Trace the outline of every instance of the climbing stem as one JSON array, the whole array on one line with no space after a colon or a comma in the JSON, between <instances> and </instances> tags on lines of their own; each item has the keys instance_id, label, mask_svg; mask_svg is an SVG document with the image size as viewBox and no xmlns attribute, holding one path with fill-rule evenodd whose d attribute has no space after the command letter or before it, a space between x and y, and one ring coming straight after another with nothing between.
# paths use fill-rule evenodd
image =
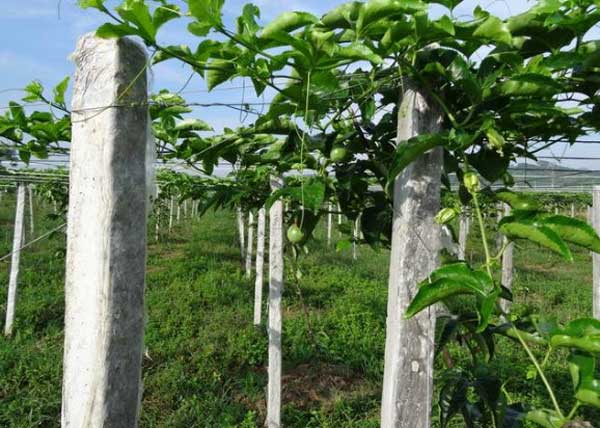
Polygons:
<instances>
[{"instance_id":1,"label":"climbing stem","mask_svg":"<svg viewBox=\"0 0 600 428\"><path fill-rule=\"evenodd\" d=\"M533 354L531 350L525 341L522 337L518 329L514 328L515 335L525 350L528 356L534 365L540 377L546 388L552 402L557 413L561 419L564 419L564 416L559 406L555 395L553 390L548 381L542 368L536 358Z\"/></svg>"},{"instance_id":2,"label":"climbing stem","mask_svg":"<svg viewBox=\"0 0 600 428\"><path fill-rule=\"evenodd\" d=\"M491 265L492 259L488 244L487 239L484 222L479 203L477 193L476 191L472 193L476 214L479 225L483 247L484 247L485 257L486 260L485 263L487 271L490 277L492 277Z\"/></svg>"}]
</instances>

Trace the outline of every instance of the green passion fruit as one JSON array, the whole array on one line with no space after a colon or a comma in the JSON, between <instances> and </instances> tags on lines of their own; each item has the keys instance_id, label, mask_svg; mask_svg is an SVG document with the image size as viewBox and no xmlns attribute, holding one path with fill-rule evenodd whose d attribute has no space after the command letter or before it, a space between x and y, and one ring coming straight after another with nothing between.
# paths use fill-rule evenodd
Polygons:
<instances>
[{"instance_id":1,"label":"green passion fruit","mask_svg":"<svg viewBox=\"0 0 600 428\"><path fill-rule=\"evenodd\" d=\"M335 146L337 147L333 147L330 153L330 159L334 162L340 162L344 160L345 160L348 155L348 151L345 147L341 146Z\"/></svg>"},{"instance_id":2,"label":"green passion fruit","mask_svg":"<svg viewBox=\"0 0 600 428\"><path fill-rule=\"evenodd\" d=\"M300 228L295 224L293 224L288 228L287 233L287 237L290 242L296 244L300 242L301 242L304 237L304 234Z\"/></svg>"}]
</instances>

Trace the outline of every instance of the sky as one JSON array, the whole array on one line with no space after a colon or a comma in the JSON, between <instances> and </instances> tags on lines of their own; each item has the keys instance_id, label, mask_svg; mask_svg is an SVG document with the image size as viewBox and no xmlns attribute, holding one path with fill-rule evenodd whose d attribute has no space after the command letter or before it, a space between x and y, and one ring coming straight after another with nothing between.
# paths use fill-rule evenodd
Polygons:
<instances>
[{"instance_id":1,"label":"sky","mask_svg":"<svg viewBox=\"0 0 600 428\"><path fill-rule=\"evenodd\" d=\"M80 36L95 29L107 20L101 13L93 9L81 10L77 5L77 0L2 0L2 17L0 21L0 73L0 108L5 107L9 100L19 100L22 96L20 89L33 80L40 80L48 90L65 77L74 74L74 64L69 59ZM297 10L307 11L319 16L344 1L336 0L253 0L262 12L262 23L267 22L284 11ZM204 82L196 75L185 88L183 94L188 102L208 103L215 102L230 102L237 103L242 102L241 79L222 86L218 90L208 94ZM529 8L533 2L524 0L465 0L454 11L455 16L470 16L475 7L479 6L498 16L504 17L520 13ZM151 89L155 91L165 88L177 91L183 88L191 73L190 69L172 60L153 67ZM235 111L225 108L198 109L197 116L208 122L219 132L224 126L237 127L252 120L252 116L244 119ZM160 44L188 44L193 47L199 40L187 33L185 26L178 20L172 24L167 24L159 33ZM594 145L577 145L571 148L558 146L543 155L558 156L600 157L600 144ZM246 1L236 0L226 0L223 11L226 25L232 29L235 17L239 15ZM600 169L600 161L587 161L565 160L560 164L571 167ZM250 86L243 96L244 102L261 101L252 98L253 92ZM435 5L432 14L441 14L446 10ZM600 39L600 30L594 30L590 37ZM115 0L107 0L107 5L115 5L121 2ZM171 0L182 5L182 0Z\"/></svg>"}]
</instances>

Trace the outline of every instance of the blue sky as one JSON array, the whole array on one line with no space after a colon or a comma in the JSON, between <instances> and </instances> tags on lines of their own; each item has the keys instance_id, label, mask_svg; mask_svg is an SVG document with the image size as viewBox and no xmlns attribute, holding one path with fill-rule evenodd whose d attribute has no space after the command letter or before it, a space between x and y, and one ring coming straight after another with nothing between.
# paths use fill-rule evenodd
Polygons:
<instances>
[{"instance_id":1,"label":"blue sky","mask_svg":"<svg viewBox=\"0 0 600 428\"><path fill-rule=\"evenodd\" d=\"M22 92L12 90L21 88L34 79L40 81L49 89L64 77L73 73L74 65L68 58L73 49L79 36L96 28L106 20L97 10L79 10L76 0L1 0L3 12L0 28L0 39L4 41L0 46L0 107L5 106L9 100L21 98ZM303 10L319 15L343 2L339 0L255 0L252 2L261 8L263 21L268 21L284 11ZM456 16L470 15L477 4L500 17L525 11L532 3L524 0L465 0L454 12ZM152 90L156 91L162 88L180 90L190 75L190 69L173 62L167 62L153 68ZM241 91L234 89L206 93L204 81L195 76L186 88L185 98L191 102L241 102ZM227 108L199 109L198 116L220 130L225 126L235 127L240 125L240 115ZM168 25L158 34L162 44L189 44L193 47L198 40L189 36L181 22L174 25ZM235 0L225 0L224 13L226 22L232 23L247 1ZM565 152L571 156L600 156L600 144L593 147L575 147ZM575 167L585 167L599 169L600 162L586 162L572 161L564 164ZM241 86L242 81L229 83L229 88ZM245 101L252 101L250 88L246 93ZM562 148L554 148L554 154L560 156L563 152ZM115 0L106 0L109 5L120 3ZM600 39L600 31L590 35ZM444 11L441 7L434 10L436 14ZM176 3L184 3L180 0L171 0Z\"/></svg>"}]
</instances>

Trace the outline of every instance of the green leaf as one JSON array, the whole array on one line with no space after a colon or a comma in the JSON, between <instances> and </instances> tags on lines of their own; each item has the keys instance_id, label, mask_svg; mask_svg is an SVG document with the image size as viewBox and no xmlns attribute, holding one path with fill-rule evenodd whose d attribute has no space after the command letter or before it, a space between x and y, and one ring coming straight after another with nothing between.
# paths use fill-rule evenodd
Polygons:
<instances>
[{"instance_id":1,"label":"green leaf","mask_svg":"<svg viewBox=\"0 0 600 428\"><path fill-rule=\"evenodd\" d=\"M94 8L98 9L102 11L105 11L106 9L104 5L105 0L78 0L78 4L81 8L85 9L90 8Z\"/></svg>"},{"instance_id":2,"label":"green leaf","mask_svg":"<svg viewBox=\"0 0 600 428\"><path fill-rule=\"evenodd\" d=\"M334 57L342 59L363 60L369 61L373 64L378 65L383 63L383 59L378 55L372 51L369 47L359 42L354 42L345 46L341 46L337 49L335 51Z\"/></svg>"},{"instance_id":3,"label":"green leaf","mask_svg":"<svg viewBox=\"0 0 600 428\"><path fill-rule=\"evenodd\" d=\"M558 234L550 228L541 224L532 218L524 219L520 219L513 216L507 216L502 219L499 225L499 230L510 239L526 239L543 246L555 252L560 255L565 259L569 261L573 261L572 255L568 247Z\"/></svg>"},{"instance_id":4,"label":"green leaf","mask_svg":"<svg viewBox=\"0 0 600 428\"><path fill-rule=\"evenodd\" d=\"M156 37L157 29L154 24L153 20L148 7L143 0L128 0L114 10L126 21L135 25L139 31L138 34L143 38L150 41L154 41Z\"/></svg>"},{"instance_id":5,"label":"green leaf","mask_svg":"<svg viewBox=\"0 0 600 428\"><path fill-rule=\"evenodd\" d=\"M594 354L600 354L600 321L592 318L583 318L570 322L564 329L556 331L551 335L550 342L551 346L556 347L564 347L577 349L586 352Z\"/></svg>"},{"instance_id":6,"label":"green leaf","mask_svg":"<svg viewBox=\"0 0 600 428\"><path fill-rule=\"evenodd\" d=\"M527 420L535 423L545 428L559 428L563 427L565 421L557 415L554 411L546 410L533 410L526 413L525 418Z\"/></svg>"},{"instance_id":7,"label":"green leaf","mask_svg":"<svg viewBox=\"0 0 600 428\"><path fill-rule=\"evenodd\" d=\"M27 85L24 89L26 96L22 100L26 102L34 102L39 101L43 99L43 91L44 89L42 85L39 81L33 81Z\"/></svg>"},{"instance_id":8,"label":"green leaf","mask_svg":"<svg viewBox=\"0 0 600 428\"><path fill-rule=\"evenodd\" d=\"M205 23L210 24L210 28L222 25L222 9L224 0L188 0L189 9L191 14L201 23Z\"/></svg>"},{"instance_id":9,"label":"green leaf","mask_svg":"<svg viewBox=\"0 0 600 428\"><path fill-rule=\"evenodd\" d=\"M462 294L476 294L483 298L487 297L490 291L493 291L494 287L493 281L486 272L472 270L465 262L458 262L443 266L432 273L429 278L419 284L419 290L414 298L411 302L405 314L405 318L410 318L425 308L451 296Z\"/></svg>"},{"instance_id":10,"label":"green leaf","mask_svg":"<svg viewBox=\"0 0 600 428\"><path fill-rule=\"evenodd\" d=\"M174 128L174 130L179 131L210 131L213 129L207 123L201 120L197 119L187 119L179 122Z\"/></svg>"},{"instance_id":11,"label":"green leaf","mask_svg":"<svg viewBox=\"0 0 600 428\"><path fill-rule=\"evenodd\" d=\"M346 239L347 240L341 240L336 243L336 252L340 252L352 248L352 242Z\"/></svg>"},{"instance_id":12,"label":"green leaf","mask_svg":"<svg viewBox=\"0 0 600 428\"><path fill-rule=\"evenodd\" d=\"M455 35L455 30L453 22L451 18L446 15L439 19L440 20L434 21L434 25L438 28L449 34L453 36Z\"/></svg>"},{"instance_id":13,"label":"green leaf","mask_svg":"<svg viewBox=\"0 0 600 428\"><path fill-rule=\"evenodd\" d=\"M504 21L494 16L490 16L474 31L473 36L480 37L500 43L510 45L512 42L512 36L508 26Z\"/></svg>"},{"instance_id":14,"label":"green leaf","mask_svg":"<svg viewBox=\"0 0 600 428\"><path fill-rule=\"evenodd\" d=\"M547 216L543 216L541 220L543 224L551 229L559 235L565 241L578 245L600 254L600 238L592 227L584 221L566 216L556 215L549 215Z\"/></svg>"},{"instance_id":15,"label":"green leaf","mask_svg":"<svg viewBox=\"0 0 600 428\"><path fill-rule=\"evenodd\" d=\"M180 10L179 6L172 4L165 4L157 6L155 10L152 18L154 26L157 30L166 23L181 16Z\"/></svg>"},{"instance_id":16,"label":"green leaf","mask_svg":"<svg viewBox=\"0 0 600 428\"><path fill-rule=\"evenodd\" d=\"M318 18L309 13L293 11L295 12L285 12L277 17L266 26L264 28L261 34L261 38L270 38L274 33L281 32L286 32L288 33L302 27L318 22Z\"/></svg>"},{"instance_id":17,"label":"green leaf","mask_svg":"<svg viewBox=\"0 0 600 428\"><path fill-rule=\"evenodd\" d=\"M525 73L513 77L507 81L503 82L500 86L500 90L501 94L509 96L531 96L535 95L544 96L550 96L559 93L563 90L563 86L551 77L533 73Z\"/></svg>"},{"instance_id":18,"label":"green leaf","mask_svg":"<svg viewBox=\"0 0 600 428\"><path fill-rule=\"evenodd\" d=\"M60 105L64 105L65 101L65 93L67 89L69 82L70 78L66 77L58 84L54 87L53 91L54 97L54 101L55 103Z\"/></svg>"},{"instance_id":19,"label":"green leaf","mask_svg":"<svg viewBox=\"0 0 600 428\"><path fill-rule=\"evenodd\" d=\"M438 404L440 411L440 424L441 428L446 428L451 418L455 415L465 406L469 403L467 397L469 385L468 379L461 377L455 377L457 378L452 378L443 385L440 390Z\"/></svg>"},{"instance_id":20,"label":"green leaf","mask_svg":"<svg viewBox=\"0 0 600 428\"><path fill-rule=\"evenodd\" d=\"M438 146L442 146L446 140L441 134L423 134L405 141L399 142L396 147L396 151L390 169L387 187L391 188L396 177L411 163L420 156L430 150Z\"/></svg>"},{"instance_id":21,"label":"green leaf","mask_svg":"<svg viewBox=\"0 0 600 428\"><path fill-rule=\"evenodd\" d=\"M351 1L340 5L327 13L321 18L321 23L328 28L351 28L351 23L357 20L360 11L364 4L363 2Z\"/></svg>"},{"instance_id":22,"label":"green leaf","mask_svg":"<svg viewBox=\"0 0 600 428\"><path fill-rule=\"evenodd\" d=\"M421 285L416 295L409 305L405 313L405 318L410 318L428 307L437 303L449 297L464 294L482 294L483 290L473 286L473 282L469 281L461 281L449 278L440 278L438 280Z\"/></svg>"},{"instance_id":23,"label":"green leaf","mask_svg":"<svg viewBox=\"0 0 600 428\"><path fill-rule=\"evenodd\" d=\"M495 195L498 200L503 202L509 205L513 209L523 211L539 211L541 208L537 200L530 196L522 193L518 193L511 191L507 189L500 189L495 192Z\"/></svg>"},{"instance_id":24,"label":"green leaf","mask_svg":"<svg viewBox=\"0 0 600 428\"><path fill-rule=\"evenodd\" d=\"M427 5L421 1L417 0L368 0L360 10L357 21L357 27L358 31L370 24L383 18L391 18L403 14L412 14L423 11L426 11Z\"/></svg>"},{"instance_id":25,"label":"green leaf","mask_svg":"<svg viewBox=\"0 0 600 428\"><path fill-rule=\"evenodd\" d=\"M435 3L440 4L446 7L451 10L452 10L458 5L464 1L462 0L427 0L429 4L430 3Z\"/></svg>"},{"instance_id":26,"label":"green leaf","mask_svg":"<svg viewBox=\"0 0 600 428\"><path fill-rule=\"evenodd\" d=\"M207 85L208 90L211 90L217 86L225 82L234 76L236 72L235 62L234 64L232 61L220 59L213 59L208 65L210 68L206 71L205 78Z\"/></svg>"},{"instance_id":27,"label":"green leaf","mask_svg":"<svg viewBox=\"0 0 600 428\"><path fill-rule=\"evenodd\" d=\"M99 27L96 31L96 37L107 39L112 38L117 38L134 35L138 35L138 31L133 27L123 24L117 24L105 23Z\"/></svg>"}]
</instances>

